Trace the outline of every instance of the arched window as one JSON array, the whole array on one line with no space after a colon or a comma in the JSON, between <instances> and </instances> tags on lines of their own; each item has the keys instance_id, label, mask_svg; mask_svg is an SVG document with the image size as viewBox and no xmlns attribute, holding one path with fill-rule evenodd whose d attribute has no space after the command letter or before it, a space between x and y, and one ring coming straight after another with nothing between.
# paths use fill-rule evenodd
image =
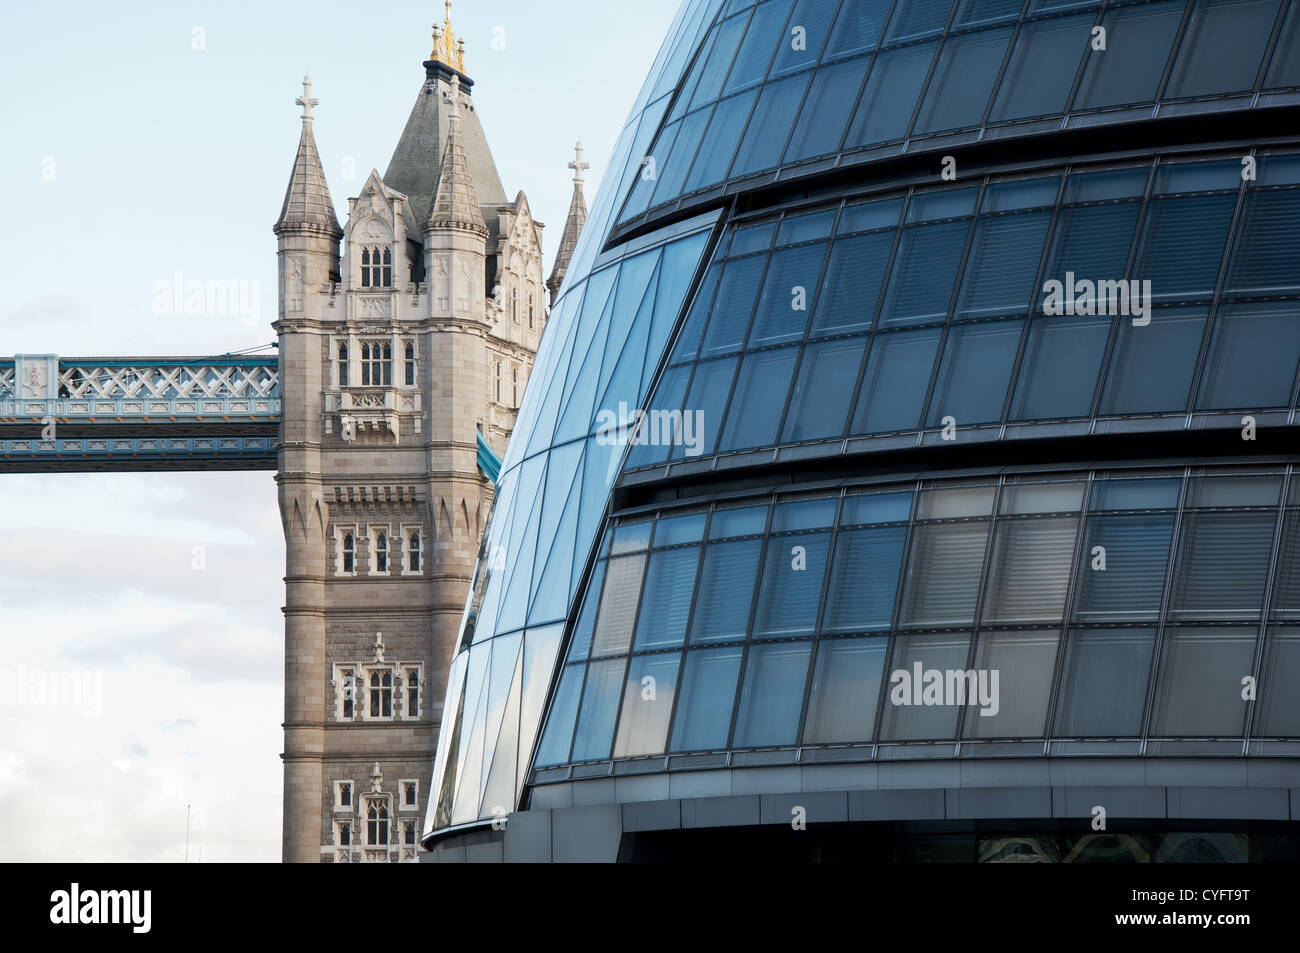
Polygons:
<instances>
[{"instance_id":1,"label":"arched window","mask_svg":"<svg viewBox=\"0 0 1300 953\"><path fill-rule=\"evenodd\" d=\"M374 846L387 845L389 837L389 812L386 799L372 798L368 800L367 813L367 844Z\"/></svg>"},{"instance_id":2,"label":"arched window","mask_svg":"<svg viewBox=\"0 0 1300 953\"><path fill-rule=\"evenodd\" d=\"M370 247L365 247L362 252L361 282L363 287L371 287L371 256Z\"/></svg>"},{"instance_id":3,"label":"arched window","mask_svg":"<svg viewBox=\"0 0 1300 953\"><path fill-rule=\"evenodd\" d=\"M361 287L392 287L392 253L391 248L382 248L378 246L368 246L362 249L361 268Z\"/></svg>"},{"instance_id":4,"label":"arched window","mask_svg":"<svg viewBox=\"0 0 1300 953\"><path fill-rule=\"evenodd\" d=\"M348 347L346 343L341 343L338 347L338 380L339 386L344 387L349 386Z\"/></svg>"},{"instance_id":5,"label":"arched window","mask_svg":"<svg viewBox=\"0 0 1300 953\"><path fill-rule=\"evenodd\" d=\"M346 533L343 538L342 547L342 571L347 574L351 574L355 572L355 543L353 533Z\"/></svg>"},{"instance_id":6,"label":"arched window","mask_svg":"<svg viewBox=\"0 0 1300 953\"><path fill-rule=\"evenodd\" d=\"M408 567L410 572L417 572L421 571L421 534L417 531L410 533L409 537L408 558Z\"/></svg>"},{"instance_id":7,"label":"arched window","mask_svg":"<svg viewBox=\"0 0 1300 953\"><path fill-rule=\"evenodd\" d=\"M377 573L388 573L388 538L386 533L381 532L376 536L375 545L375 569Z\"/></svg>"}]
</instances>

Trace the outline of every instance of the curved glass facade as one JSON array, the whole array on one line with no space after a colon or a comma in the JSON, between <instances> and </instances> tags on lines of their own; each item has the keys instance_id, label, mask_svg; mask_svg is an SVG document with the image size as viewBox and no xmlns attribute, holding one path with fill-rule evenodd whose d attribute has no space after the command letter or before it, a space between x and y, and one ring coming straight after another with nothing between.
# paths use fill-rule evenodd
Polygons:
<instances>
[{"instance_id":1,"label":"curved glass facade","mask_svg":"<svg viewBox=\"0 0 1300 953\"><path fill-rule=\"evenodd\" d=\"M1300 672L1300 213L1300 4L1283 0L907 0L686 0L624 129L553 310L505 460L448 681L425 836L430 845L507 814L578 803L567 787L587 781L648 799L733 792L731 779L681 780L762 765L868 769L983 758L985 786L1017 785L988 773L1071 756L1220 765L1300 754L1300 704L1289 689ZM735 785L767 795L760 778Z\"/></svg>"}]
</instances>

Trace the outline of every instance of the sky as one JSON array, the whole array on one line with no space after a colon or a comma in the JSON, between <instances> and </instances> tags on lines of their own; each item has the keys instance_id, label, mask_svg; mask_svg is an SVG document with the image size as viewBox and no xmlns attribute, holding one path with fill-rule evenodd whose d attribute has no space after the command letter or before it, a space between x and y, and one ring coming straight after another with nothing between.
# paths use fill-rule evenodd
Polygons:
<instances>
[{"instance_id":1,"label":"sky","mask_svg":"<svg viewBox=\"0 0 1300 953\"><path fill-rule=\"evenodd\" d=\"M0 354L120 355L221 354L274 341L276 247L273 233L298 140L302 77L312 75L316 139L340 221L372 167L383 173L423 81L432 23L443 21L443 3L396 0L378 9L353 3L135 2L109 5L78 0L58 6L10 5L0 37L0 183L7 206L0 244ZM272 473L0 475L0 861L182 861L203 861L277 861L280 857L284 551ZM465 42L475 104L509 197L522 189L542 223L548 273L571 197L573 145L584 141L589 205L598 190L610 152L678 6L678 0L457 1L451 15ZM216 317L159 307L159 288L179 280L242 283L248 305Z\"/></svg>"}]
</instances>

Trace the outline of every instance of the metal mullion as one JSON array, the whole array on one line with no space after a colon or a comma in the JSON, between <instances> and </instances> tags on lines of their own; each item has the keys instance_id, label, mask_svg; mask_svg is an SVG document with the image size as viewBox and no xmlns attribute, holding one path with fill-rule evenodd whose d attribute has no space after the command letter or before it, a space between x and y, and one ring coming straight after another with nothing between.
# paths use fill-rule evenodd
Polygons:
<instances>
[{"instance_id":1,"label":"metal mullion","mask_svg":"<svg viewBox=\"0 0 1300 953\"><path fill-rule=\"evenodd\" d=\"M838 158L848 147L847 140L869 79L879 56L879 52L884 42L884 36L895 8L901 0L890 0L889 6L881 22L880 32L873 47L858 55L867 61L863 77L858 89L853 109L849 115L835 154ZM840 6L836 20L832 22L832 30L838 20L838 14L846 9L850 0L846 0ZM829 31L827 40L822 52L823 57L829 42ZM845 62L850 61L856 57L846 57Z\"/></svg>"},{"instance_id":2,"label":"metal mullion","mask_svg":"<svg viewBox=\"0 0 1300 953\"><path fill-rule=\"evenodd\" d=\"M775 431L775 446L783 445L782 434L798 383L803 361L809 347L808 339L811 335L811 326L829 265L829 261L835 238L835 231L843 205L842 201L832 224L831 235L827 241L807 317L801 338L797 343L801 348L794 365L787 394Z\"/></svg>"},{"instance_id":3,"label":"metal mullion","mask_svg":"<svg viewBox=\"0 0 1300 953\"><path fill-rule=\"evenodd\" d=\"M1196 402L1200 395L1205 367L1217 322L1229 268L1242 238L1241 231L1242 216L1247 194L1247 183L1243 177L1239 182L1237 195L1214 288L1207 308L1206 321L1201 345L1194 368L1186 409L1189 421L1196 408ZM1248 154L1254 156L1256 151L1253 147Z\"/></svg>"},{"instance_id":4,"label":"metal mullion","mask_svg":"<svg viewBox=\"0 0 1300 953\"><path fill-rule=\"evenodd\" d=\"M1169 555L1165 577L1165 583L1155 627L1156 631L1152 654L1140 741L1140 754L1146 756L1154 710L1156 688L1160 677L1160 669L1166 638L1166 631L1170 624L1168 617L1174 578L1178 566L1182 540L1181 536L1190 492L1193 470L1192 466L1185 466L1176 507L1174 523L1171 532Z\"/></svg>"},{"instance_id":5,"label":"metal mullion","mask_svg":"<svg viewBox=\"0 0 1300 953\"><path fill-rule=\"evenodd\" d=\"M1186 0L1182 16L1171 45L1170 52L1153 98L1153 103L1157 111L1162 101L1170 79L1175 62L1178 60L1191 18L1193 9L1198 6L1196 0Z\"/></svg>"},{"instance_id":6,"label":"metal mullion","mask_svg":"<svg viewBox=\"0 0 1300 953\"><path fill-rule=\"evenodd\" d=\"M645 561L642 568L637 607L633 617L628 647L624 655L625 662L622 687L616 707L611 734L609 760L614 760L614 751L617 746L617 734L626 694L627 679L630 672L631 659L635 657L635 646L637 629L646 597L645 583L649 570L652 551L648 548L641 553ZM637 554L627 554L632 557ZM651 651L643 654L653 654Z\"/></svg>"},{"instance_id":7,"label":"metal mullion","mask_svg":"<svg viewBox=\"0 0 1300 953\"><path fill-rule=\"evenodd\" d=\"M814 60L808 68L808 80L798 107L794 113L786 139L783 143L774 168L779 176L786 164L786 155L804 108L809 101L809 95L829 39L839 13L851 0L843 0L832 15L826 34ZM774 52L762 84L764 89L768 85L772 67L775 63L776 55ZM804 70L796 70L787 75L777 78L774 82L781 82L799 75ZM794 1L786 21L786 27L793 16L798 0ZM783 30L783 42L786 34ZM851 115L846 125L851 122Z\"/></svg>"},{"instance_id":8,"label":"metal mullion","mask_svg":"<svg viewBox=\"0 0 1300 953\"><path fill-rule=\"evenodd\" d=\"M764 532L761 538L758 561L742 648L737 683L733 700L729 729L724 747L728 754L728 763L730 763L735 729L746 676L749 652L753 639L753 628L758 596L765 568L768 544L771 539L771 527L777 501L775 495L767 494L768 510Z\"/></svg>"},{"instance_id":9,"label":"metal mullion","mask_svg":"<svg viewBox=\"0 0 1300 953\"><path fill-rule=\"evenodd\" d=\"M1242 754L1248 753L1258 705L1258 676L1262 673L1265 649L1269 639L1270 619L1285 523L1288 513L1287 505L1294 465L1290 465L1284 474L1280 491L1277 521L1274 533L1257 637L1252 669L1257 681L1255 698L1248 701L1245 715Z\"/></svg>"},{"instance_id":10,"label":"metal mullion","mask_svg":"<svg viewBox=\"0 0 1300 953\"><path fill-rule=\"evenodd\" d=\"M943 319L942 329L936 352L936 360L921 408L919 434L923 434L928 428L926 423L930 406L944 362L946 344L949 330L953 322L956 303L960 294L961 279L965 272L974 237L975 226L978 219L977 211L981 206L987 183L988 175L983 175L978 184L974 207L969 219L967 234L959 260L947 309Z\"/></svg>"},{"instance_id":11,"label":"metal mullion","mask_svg":"<svg viewBox=\"0 0 1300 953\"><path fill-rule=\"evenodd\" d=\"M827 641L822 632L822 627L836 542L838 538L843 504L846 493L845 488L841 486L836 502L836 510L831 527L822 584L812 636L812 644L809 655L802 704L797 724L796 739L796 746L802 750L807 712L811 698L811 687L817 661L821 651L822 642Z\"/></svg>"},{"instance_id":12,"label":"metal mullion","mask_svg":"<svg viewBox=\"0 0 1300 953\"><path fill-rule=\"evenodd\" d=\"M1037 306L1054 233L1069 176L1069 165L1067 164L1060 173L1057 195L1051 211L1038 266L1036 270L1032 294L1021 337L1009 376L1009 383L1000 420L1003 429L1000 438L1005 435L1005 429L1008 424L1012 404L1014 400L1028 342L1032 330Z\"/></svg>"},{"instance_id":13,"label":"metal mullion","mask_svg":"<svg viewBox=\"0 0 1300 953\"><path fill-rule=\"evenodd\" d=\"M1090 469L1087 476L1080 510L1075 552L1072 564L1069 586L1063 611L1057 655L1051 678L1044 729L1045 752L1049 749L1056 722L1056 705L1059 697L1067 648L1067 639L1071 639L1074 631L1073 621L1082 587L1081 581L1089 550L1087 545L1090 508L1097 470Z\"/></svg>"},{"instance_id":14,"label":"metal mullion","mask_svg":"<svg viewBox=\"0 0 1300 953\"><path fill-rule=\"evenodd\" d=\"M1279 11L1264 50L1254 83L1251 89L1254 95L1251 105L1255 105L1264 88L1264 84L1269 70L1272 65L1272 60L1277 51L1278 43L1287 22L1288 16L1292 11L1291 3L1284 2L1279 5Z\"/></svg>"},{"instance_id":15,"label":"metal mullion","mask_svg":"<svg viewBox=\"0 0 1300 953\"><path fill-rule=\"evenodd\" d=\"M993 556L998 544L998 532L1002 523L1015 524L1016 519L1007 519L1000 511L1007 484L1007 475L1003 474L998 475L989 522L989 527L981 567L980 581L970 631L966 669L974 670L981 635L984 629L982 615L990 586L990 574L993 564ZM958 711L954 740L959 755L967 719L967 705Z\"/></svg>"},{"instance_id":16,"label":"metal mullion","mask_svg":"<svg viewBox=\"0 0 1300 953\"><path fill-rule=\"evenodd\" d=\"M711 455L715 461L724 452L721 447L732 404L745 362L745 357L749 354L748 341L762 296L762 291L772 264L772 260L776 253L774 247L770 243L762 273L758 279L755 300L745 326L739 350L735 353L736 363L733 376L719 421L719 426L716 441ZM702 336L700 350L701 359L704 340ZM717 359L725 360L725 355ZM779 230L779 221L775 227ZM710 321L714 317L711 312Z\"/></svg>"},{"instance_id":17,"label":"metal mullion","mask_svg":"<svg viewBox=\"0 0 1300 953\"><path fill-rule=\"evenodd\" d=\"M1098 8L1092 27L1089 32L1089 39L1077 68L1073 83L1066 97L1063 111L1061 115L1061 128L1066 127L1069 117L1075 112L1075 103L1084 77L1096 51L1092 49L1092 31L1102 25L1109 8L1108 0L1103 0L1102 5Z\"/></svg>"},{"instance_id":18,"label":"metal mullion","mask_svg":"<svg viewBox=\"0 0 1300 953\"><path fill-rule=\"evenodd\" d=\"M682 658L678 679L679 689L674 693L673 710L670 714L665 737L665 757L669 757L673 730L678 712L682 693L680 687L684 681L685 672L692 641L691 636L700 582L703 573L704 559L709 543L709 536L713 515L717 505L711 505L706 512L706 520L701 539L698 546L696 572L692 586L685 625L681 652Z\"/></svg>"},{"instance_id":19,"label":"metal mullion","mask_svg":"<svg viewBox=\"0 0 1300 953\"><path fill-rule=\"evenodd\" d=\"M865 378L865 371L880 331L878 324L889 281L892 277L893 268L902 236L907 212L915 187L903 191L899 222L893 226L893 237L880 287L877 292L877 298L872 307L871 319L866 323L864 352L853 394L850 398L849 409L841 439L847 441L852 433L853 421Z\"/></svg>"},{"instance_id":20,"label":"metal mullion","mask_svg":"<svg viewBox=\"0 0 1300 953\"><path fill-rule=\"evenodd\" d=\"M1154 157L1147 169L1148 179L1142 198L1138 201L1139 211L1134 227L1134 233L1130 246L1124 272L1125 276L1130 275L1137 261L1138 250L1142 247L1143 231L1148 221L1159 157ZM1096 421L1100 414L1101 403L1109 377L1109 366L1118 342L1120 326L1125 316L1121 314L1112 315L1112 324L1105 349L1102 354L1097 384L1092 403L1090 433L1095 429Z\"/></svg>"},{"instance_id":21,"label":"metal mullion","mask_svg":"<svg viewBox=\"0 0 1300 953\"><path fill-rule=\"evenodd\" d=\"M1009 64L1025 22L1025 17L1029 0L1023 0L1021 10L1012 26L1012 30L1004 56L988 99L978 127L982 130L989 124L991 113L1000 91ZM991 25L987 29L994 29L997 25Z\"/></svg>"},{"instance_id":22,"label":"metal mullion","mask_svg":"<svg viewBox=\"0 0 1300 953\"><path fill-rule=\"evenodd\" d=\"M927 481L922 479L912 480L912 500L906 524L903 550L900 561L900 570L896 585L889 630L885 636L886 644L884 664L882 668L882 677L885 681L880 690L869 740L875 747L874 755L878 755L882 740L884 707L889 695L886 685L889 672L900 637L900 624L905 592L904 582L908 575L908 561L911 557L915 538L920 528L918 518L922 494L927 490Z\"/></svg>"},{"instance_id":23,"label":"metal mullion","mask_svg":"<svg viewBox=\"0 0 1300 953\"><path fill-rule=\"evenodd\" d=\"M915 105L902 138L905 145L913 139L915 126L925 102L935 72L949 40L952 26L959 4L953 3L943 28L936 38L936 47L925 78L919 89ZM913 44L919 46L929 41L921 40ZM888 29L888 22L884 29ZM882 46L884 34L882 33Z\"/></svg>"}]
</instances>

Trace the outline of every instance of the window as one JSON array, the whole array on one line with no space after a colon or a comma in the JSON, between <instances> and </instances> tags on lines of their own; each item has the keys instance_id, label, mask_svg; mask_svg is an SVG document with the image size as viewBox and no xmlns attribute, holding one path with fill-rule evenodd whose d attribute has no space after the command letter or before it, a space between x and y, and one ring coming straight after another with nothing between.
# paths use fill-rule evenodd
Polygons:
<instances>
[{"instance_id":1,"label":"window","mask_svg":"<svg viewBox=\"0 0 1300 953\"><path fill-rule=\"evenodd\" d=\"M346 574L351 574L355 573L355 541L353 533L348 533L344 534L342 544L342 572Z\"/></svg>"},{"instance_id":2,"label":"window","mask_svg":"<svg viewBox=\"0 0 1300 953\"><path fill-rule=\"evenodd\" d=\"M405 384L409 387L415 385L416 368L415 357L415 349L413 343L407 343L405 346Z\"/></svg>"},{"instance_id":3,"label":"window","mask_svg":"<svg viewBox=\"0 0 1300 953\"><path fill-rule=\"evenodd\" d=\"M421 674L419 668L409 668L406 672L406 717L411 718L418 717L420 712L420 690Z\"/></svg>"},{"instance_id":4,"label":"window","mask_svg":"<svg viewBox=\"0 0 1300 953\"><path fill-rule=\"evenodd\" d=\"M1001 521L997 531L983 612L984 622L1015 624L1038 622L1059 622L1063 617L1076 541L1078 520L1074 518L1032 518Z\"/></svg>"},{"instance_id":5,"label":"window","mask_svg":"<svg viewBox=\"0 0 1300 953\"><path fill-rule=\"evenodd\" d=\"M391 248L381 248L377 246L368 246L363 248L362 255L361 281L362 287L392 287L392 253Z\"/></svg>"},{"instance_id":6,"label":"window","mask_svg":"<svg viewBox=\"0 0 1300 953\"><path fill-rule=\"evenodd\" d=\"M574 761L609 758L614 727L613 723L619 702L626 658L589 663L586 683L579 714L577 731L572 756Z\"/></svg>"},{"instance_id":7,"label":"window","mask_svg":"<svg viewBox=\"0 0 1300 953\"><path fill-rule=\"evenodd\" d=\"M735 730L734 747L760 747L792 745L796 740L811 647L811 642L773 643L752 646L749 651Z\"/></svg>"},{"instance_id":8,"label":"window","mask_svg":"<svg viewBox=\"0 0 1300 953\"><path fill-rule=\"evenodd\" d=\"M405 780L400 782L401 798L401 808L405 810L415 810L418 806L418 781Z\"/></svg>"},{"instance_id":9,"label":"window","mask_svg":"<svg viewBox=\"0 0 1300 953\"><path fill-rule=\"evenodd\" d=\"M403 823L403 842L405 846L415 846L417 830L415 822L408 821Z\"/></svg>"},{"instance_id":10,"label":"window","mask_svg":"<svg viewBox=\"0 0 1300 953\"><path fill-rule=\"evenodd\" d=\"M369 342L362 345L362 386L390 386L392 382L392 343Z\"/></svg>"},{"instance_id":11,"label":"window","mask_svg":"<svg viewBox=\"0 0 1300 953\"><path fill-rule=\"evenodd\" d=\"M888 640L882 636L822 641L818 647L803 741L809 744L829 744L872 740L873 730Z\"/></svg>"},{"instance_id":12,"label":"window","mask_svg":"<svg viewBox=\"0 0 1300 953\"><path fill-rule=\"evenodd\" d=\"M1012 421L1021 420L1082 417L1090 416L1099 371L1112 323L1111 317L1038 317L1032 321L1009 417Z\"/></svg>"},{"instance_id":13,"label":"window","mask_svg":"<svg viewBox=\"0 0 1300 953\"><path fill-rule=\"evenodd\" d=\"M1188 26L1164 98L1189 97L1252 90L1272 30L1279 4L1278 0L1209 0L1193 5Z\"/></svg>"},{"instance_id":14,"label":"window","mask_svg":"<svg viewBox=\"0 0 1300 953\"><path fill-rule=\"evenodd\" d=\"M743 638L748 627L751 598L756 580L761 541L754 539L711 544L707 549L704 556L691 631L691 644L719 642Z\"/></svg>"},{"instance_id":15,"label":"window","mask_svg":"<svg viewBox=\"0 0 1300 953\"><path fill-rule=\"evenodd\" d=\"M956 307L956 317L970 317L1025 313L1035 292L1035 279L1051 216L1050 210L989 217L980 220L975 230Z\"/></svg>"},{"instance_id":16,"label":"window","mask_svg":"<svg viewBox=\"0 0 1300 953\"><path fill-rule=\"evenodd\" d=\"M344 387L349 386L349 374L348 347L346 343L341 343L338 347L337 354L338 382L339 386Z\"/></svg>"},{"instance_id":17,"label":"window","mask_svg":"<svg viewBox=\"0 0 1300 953\"><path fill-rule=\"evenodd\" d=\"M838 148L851 112L856 103L857 94L865 74L868 57L819 68L792 134L785 158L786 163L835 152Z\"/></svg>"},{"instance_id":18,"label":"window","mask_svg":"<svg viewBox=\"0 0 1300 953\"><path fill-rule=\"evenodd\" d=\"M352 833L351 823L346 821L336 822L337 846L342 847L350 847L352 843L351 835Z\"/></svg>"},{"instance_id":19,"label":"window","mask_svg":"<svg viewBox=\"0 0 1300 953\"><path fill-rule=\"evenodd\" d=\"M373 718L391 718L393 702L393 676L391 670L383 669L369 672L369 716Z\"/></svg>"},{"instance_id":20,"label":"window","mask_svg":"<svg viewBox=\"0 0 1300 953\"><path fill-rule=\"evenodd\" d=\"M421 571L421 535L419 531L414 531L409 534L408 541L408 572L417 573Z\"/></svg>"},{"instance_id":21,"label":"window","mask_svg":"<svg viewBox=\"0 0 1300 953\"><path fill-rule=\"evenodd\" d=\"M860 338L824 342L808 346L804 351L783 429L782 442L797 442L842 436L845 424L844 417L856 385L864 348L864 340Z\"/></svg>"},{"instance_id":22,"label":"window","mask_svg":"<svg viewBox=\"0 0 1300 953\"><path fill-rule=\"evenodd\" d=\"M1093 14L1027 23L1022 28L1000 87L998 96L990 117L994 122L1063 113L1077 70L1081 55L1086 51L1091 29L1095 19Z\"/></svg>"},{"instance_id":23,"label":"window","mask_svg":"<svg viewBox=\"0 0 1300 953\"><path fill-rule=\"evenodd\" d=\"M851 434L869 434L916 429L931 376L941 332L938 328L905 333L877 335L872 344L851 425Z\"/></svg>"},{"instance_id":24,"label":"window","mask_svg":"<svg viewBox=\"0 0 1300 953\"><path fill-rule=\"evenodd\" d=\"M519 382L519 369L517 365L512 365L512 401L511 406L515 408L519 406L518 390Z\"/></svg>"},{"instance_id":25,"label":"window","mask_svg":"<svg viewBox=\"0 0 1300 953\"><path fill-rule=\"evenodd\" d=\"M1077 630L1069 636L1062 668L1060 691L1052 734L1057 737L1135 737L1140 735L1155 635L1154 628Z\"/></svg>"},{"instance_id":26,"label":"window","mask_svg":"<svg viewBox=\"0 0 1300 953\"><path fill-rule=\"evenodd\" d=\"M389 807L386 799L368 798L366 815L367 821L367 844L375 846L387 845L389 840Z\"/></svg>"},{"instance_id":27,"label":"window","mask_svg":"<svg viewBox=\"0 0 1300 953\"><path fill-rule=\"evenodd\" d=\"M906 741L948 739L955 738L959 705L896 704L888 695L883 708L880 733L883 741ZM924 670L966 670L970 637L968 633L916 635L896 639L888 672L913 672L918 665ZM915 698L916 685L910 698L905 690L898 693L908 702ZM892 694L901 685L888 683L884 689Z\"/></svg>"},{"instance_id":28,"label":"window","mask_svg":"<svg viewBox=\"0 0 1300 953\"><path fill-rule=\"evenodd\" d=\"M669 750L674 752L717 749L726 746L742 651L741 646L689 651L682 679L682 686L674 719Z\"/></svg>"},{"instance_id":29,"label":"window","mask_svg":"<svg viewBox=\"0 0 1300 953\"><path fill-rule=\"evenodd\" d=\"M388 535L384 532L379 532L375 538L375 542L374 565L376 573L386 574L388 571Z\"/></svg>"},{"instance_id":30,"label":"window","mask_svg":"<svg viewBox=\"0 0 1300 953\"><path fill-rule=\"evenodd\" d=\"M517 287L511 287L511 300L510 305L512 322L517 324L519 316L518 307L518 291Z\"/></svg>"},{"instance_id":31,"label":"window","mask_svg":"<svg viewBox=\"0 0 1300 953\"><path fill-rule=\"evenodd\" d=\"M823 630L829 632L848 632L886 629L890 626L906 534L906 526L843 530L838 534L826 600L826 617L823 622Z\"/></svg>"},{"instance_id":32,"label":"window","mask_svg":"<svg viewBox=\"0 0 1300 953\"><path fill-rule=\"evenodd\" d=\"M700 557L699 547L693 546L688 548L657 551L651 554L646 574L644 595L634 645L636 650L659 649L682 645L690 608L690 595L693 591Z\"/></svg>"},{"instance_id":33,"label":"window","mask_svg":"<svg viewBox=\"0 0 1300 953\"><path fill-rule=\"evenodd\" d=\"M916 133L929 133L962 127L979 125L982 121L986 105L1001 67L1012 29L1005 28L951 37L945 42L916 123Z\"/></svg>"},{"instance_id":34,"label":"window","mask_svg":"<svg viewBox=\"0 0 1300 953\"><path fill-rule=\"evenodd\" d=\"M1259 618L1266 586L1276 519L1273 511L1240 512L1200 512L1184 516L1178 557L1172 585L1170 616L1178 620L1247 620Z\"/></svg>"},{"instance_id":35,"label":"window","mask_svg":"<svg viewBox=\"0 0 1300 953\"><path fill-rule=\"evenodd\" d=\"M1197 405L1198 409L1259 409L1289 406L1300 355L1300 327L1293 305L1224 305L1217 317Z\"/></svg>"},{"instance_id":36,"label":"window","mask_svg":"<svg viewBox=\"0 0 1300 953\"><path fill-rule=\"evenodd\" d=\"M1191 313L1178 309L1154 312L1149 325L1136 327L1127 318L1121 320L1101 408L1104 415L1182 412L1186 407L1206 319L1203 311Z\"/></svg>"},{"instance_id":37,"label":"window","mask_svg":"<svg viewBox=\"0 0 1300 953\"><path fill-rule=\"evenodd\" d=\"M495 368L495 400L500 404L502 397L502 362L497 360Z\"/></svg>"},{"instance_id":38,"label":"window","mask_svg":"<svg viewBox=\"0 0 1300 953\"><path fill-rule=\"evenodd\" d=\"M736 450L769 445L775 440L789 389L798 350L798 346L748 354L744 357L720 446L721 450Z\"/></svg>"},{"instance_id":39,"label":"window","mask_svg":"<svg viewBox=\"0 0 1300 953\"><path fill-rule=\"evenodd\" d=\"M949 331L942 364L929 412L928 426L941 427L945 418L951 416L960 426L1000 421L1011 372L1020 340L1023 322L1014 320L987 324L954 325Z\"/></svg>"},{"instance_id":40,"label":"window","mask_svg":"<svg viewBox=\"0 0 1300 953\"><path fill-rule=\"evenodd\" d=\"M731 177L735 178L777 165L781 158L794 117L801 104L808 81L807 73L776 82L770 82L762 88L754 115L761 118L750 121L732 167Z\"/></svg>"},{"instance_id":41,"label":"window","mask_svg":"<svg viewBox=\"0 0 1300 953\"><path fill-rule=\"evenodd\" d=\"M773 537L768 541L761 583L759 587L752 632L754 638L774 638L811 635L815 627L830 541L830 532L820 532Z\"/></svg>"},{"instance_id":42,"label":"window","mask_svg":"<svg viewBox=\"0 0 1300 953\"><path fill-rule=\"evenodd\" d=\"M1176 34L1186 6L1183 0L1168 1L1112 10L1102 19L1107 35L1107 48L1105 52L1093 51L1076 97L1074 109L1092 109L1136 103L1147 103L1154 100Z\"/></svg>"},{"instance_id":43,"label":"window","mask_svg":"<svg viewBox=\"0 0 1300 953\"><path fill-rule=\"evenodd\" d=\"M834 243L811 325L814 334L841 333L864 329L872 325L881 286L886 272L895 232L891 230L839 240Z\"/></svg>"},{"instance_id":44,"label":"window","mask_svg":"<svg viewBox=\"0 0 1300 953\"><path fill-rule=\"evenodd\" d=\"M340 673L339 684L341 702L340 706L341 718L346 719L353 719L355 711L355 701L357 686L355 672L351 669L341 669Z\"/></svg>"},{"instance_id":45,"label":"window","mask_svg":"<svg viewBox=\"0 0 1300 953\"><path fill-rule=\"evenodd\" d=\"M880 326L885 327L942 320L947 313L968 231L968 220L925 225L905 229L900 237L890 282L882 308Z\"/></svg>"},{"instance_id":46,"label":"window","mask_svg":"<svg viewBox=\"0 0 1300 953\"><path fill-rule=\"evenodd\" d=\"M914 530L901 618L903 624L921 626L949 626L969 624L973 619L982 576L984 556L989 530L987 521L919 525Z\"/></svg>"},{"instance_id":47,"label":"window","mask_svg":"<svg viewBox=\"0 0 1300 953\"><path fill-rule=\"evenodd\" d=\"M353 803L353 783L350 781L338 781L336 784L336 809L346 809L351 807Z\"/></svg>"},{"instance_id":48,"label":"window","mask_svg":"<svg viewBox=\"0 0 1300 953\"><path fill-rule=\"evenodd\" d=\"M1082 562L1077 572L1080 577L1077 617L1090 623L1131 620L1156 620L1160 609L1174 521L1173 514L1110 514L1093 516L1089 519ZM1104 553L1104 567L1100 559Z\"/></svg>"},{"instance_id":49,"label":"window","mask_svg":"<svg viewBox=\"0 0 1300 953\"><path fill-rule=\"evenodd\" d=\"M631 757L660 754L664 751L668 726L676 690L680 653L633 657L626 676L622 711L614 751L614 757Z\"/></svg>"},{"instance_id":50,"label":"window","mask_svg":"<svg viewBox=\"0 0 1300 953\"><path fill-rule=\"evenodd\" d=\"M853 147L902 138L906 133L937 44L929 43L906 47L878 55L875 59L849 130L846 146Z\"/></svg>"},{"instance_id":51,"label":"window","mask_svg":"<svg viewBox=\"0 0 1300 953\"><path fill-rule=\"evenodd\" d=\"M984 632L979 635L974 668L978 672L999 672L999 685L1013 689L1001 693L996 714L982 714L983 709L969 708L966 714L963 736L970 738L1039 738L1044 734L1060 632L1017 631L1013 632Z\"/></svg>"},{"instance_id":52,"label":"window","mask_svg":"<svg viewBox=\"0 0 1300 953\"><path fill-rule=\"evenodd\" d=\"M1257 630L1252 627L1172 628L1166 631L1160 666L1161 670L1151 729L1153 735L1184 737L1238 737L1242 735L1246 702L1242 696L1241 678L1253 672Z\"/></svg>"}]
</instances>

